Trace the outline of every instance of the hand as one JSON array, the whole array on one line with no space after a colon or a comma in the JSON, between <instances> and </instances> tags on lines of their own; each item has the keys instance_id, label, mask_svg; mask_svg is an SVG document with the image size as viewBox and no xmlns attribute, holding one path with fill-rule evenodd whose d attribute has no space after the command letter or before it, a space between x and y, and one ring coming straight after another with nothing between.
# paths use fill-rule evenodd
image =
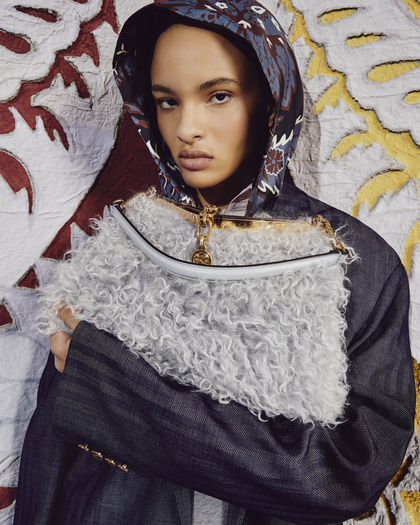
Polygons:
<instances>
[{"instance_id":1,"label":"hand","mask_svg":"<svg viewBox=\"0 0 420 525\"><path fill-rule=\"evenodd\" d=\"M50 346L51 350L54 355L54 362L57 370L62 373L64 369L65 364L71 339L71 336L65 332L60 331L50 335ZM80 321L74 317L70 309L65 302L63 302L56 305L57 315L72 331L76 328Z\"/></svg>"}]
</instances>

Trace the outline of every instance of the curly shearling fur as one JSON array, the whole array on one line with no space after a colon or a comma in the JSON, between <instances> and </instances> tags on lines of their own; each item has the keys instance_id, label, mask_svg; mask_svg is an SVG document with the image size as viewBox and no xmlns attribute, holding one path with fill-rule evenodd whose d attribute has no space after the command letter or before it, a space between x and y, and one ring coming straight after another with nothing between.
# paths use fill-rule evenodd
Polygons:
<instances>
[{"instance_id":1,"label":"curly shearling fur","mask_svg":"<svg viewBox=\"0 0 420 525\"><path fill-rule=\"evenodd\" d=\"M97 234L72 253L72 259L60 264L56 281L44 289L44 333L52 333L64 328L52 306L63 300L81 313L79 317L116 335L137 356L141 356L161 375L186 385L192 385L224 404L233 400L244 405L261 418L279 415L329 425L340 422L348 390L346 379L347 359L343 347L346 324L343 314L349 294L344 285L344 268L340 265L317 267L268 278L237 282L211 282L187 280L170 274L153 264L125 235L111 216L96 222ZM208 245L216 264L249 264L294 258L305 255L330 251L330 241L319 231L307 228L300 232L255 232L214 230ZM194 226L183 219L174 211L161 206L155 198L141 194L128 206L127 216L153 244L177 258L188 260L197 245Z\"/></svg>"}]
</instances>

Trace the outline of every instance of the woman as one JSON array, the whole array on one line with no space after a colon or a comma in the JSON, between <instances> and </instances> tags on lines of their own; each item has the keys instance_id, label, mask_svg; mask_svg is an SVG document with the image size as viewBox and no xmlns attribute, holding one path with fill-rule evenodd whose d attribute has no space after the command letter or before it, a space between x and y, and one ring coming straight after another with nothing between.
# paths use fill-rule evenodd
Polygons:
<instances>
[{"instance_id":1,"label":"woman","mask_svg":"<svg viewBox=\"0 0 420 525\"><path fill-rule=\"evenodd\" d=\"M274 294L257 279L255 292L267 318L257 323L259 312L249 312L253 292L236 313L244 288L224 312L227 319L254 314L255 328L238 329L231 355L244 339L248 361L241 364L242 381L235 370L229 379L241 392L228 392L230 365L226 351L213 362L217 384L205 379L207 360L215 354L188 354L193 336L199 343L201 331L221 326L209 343L211 349L228 336L222 308L205 317L210 328L201 320L188 332L177 330L179 299L186 290L189 298L202 294L223 304L237 289L236 283L221 294L217 284L179 285L146 261L137 265L137 248L127 240L111 218L98 223L98 236L76 254L66 278L66 300L72 309L62 305L58 315L74 333L56 332L51 339L53 353L40 384L38 406L28 430L22 460L15 524L225 524L336 523L369 511L398 469L413 430L414 392L407 324L408 295L406 274L396 254L375 233L349 216L304 194L285 176L287 163L294 151L302 117L302 87L292 51L281 28L269 12L256 2L166 1L142 9L128 21L121 34L115 58L116 78L128 109L159 167L162 194L170 200L199 206L216 205L229 214L292 219L321 215L340 231L359 259L346 267L350 297L339 264L327 271L321 286L315 269L290 286L301 303L290 304L287 290ZM159 239L183 238L175 211L166 212L144 195L127 208L131 218L138 214ZM315 329L324 305L305 302L311 279L317 292L328 295L331 289L338 290L334 308L336 324ZM306 356L300 342L318 338L319 359L311 361L310 370L276 363L273 347L284 344L290 362ZM287 319L289 306L305 334L289 333L276 331L271 347L263 345L278 302ZM151 285L122 298L121 286L137 272ZM274 374L283 379L280 390L291 393L281 408L267 400L269 389L278 387ZM142 306L121 317L118 303L135 304L141 295ZM172 348L171 360L183 355L180 367L173 367L164 350ZM114 301L115 319L106 318L107 299ZM213 232L216 248L226 246L221 233ZM135 359L122 342L142 354L145 359ZM160 295L174 302L154 307ZM82 308L82 323L73 314L76 307ZM329 331L339 349L330 349ZM61 327L51 316L51 332ZM263 368L262 381L251 383ZM141 346L146 330L149 346ZM340 347L345 329L345 353ZM311 230L307 246L313 251ZM267 354L268 366L258 360ZM263 305L265 292L272 302ZM296 314L307 309L307 319ZM262 245L258 260L265 260ZM146 208L155 214L148 219ZM176 251L176 242L167 249Z\"/></svg>"}]
</instances>

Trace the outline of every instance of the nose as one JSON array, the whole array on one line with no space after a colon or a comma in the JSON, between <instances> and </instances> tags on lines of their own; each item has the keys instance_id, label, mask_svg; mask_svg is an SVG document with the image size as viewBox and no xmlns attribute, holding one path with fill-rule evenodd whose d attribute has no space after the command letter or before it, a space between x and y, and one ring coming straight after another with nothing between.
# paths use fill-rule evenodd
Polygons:
<instances>
[{"instance_id":1,"label":"nose","mask_svg":"<svg viewBox=\"0 0 420 525\"><path fill-rule=\"evenodd\" d=\"M177 138L184 143L190 145L197 141L205 137L205 127L202 115L199 108L196 105L192 104L191 105L187 105L182 108L179 114L179 120L177 130Z\"/></svg>"}]
</instances>

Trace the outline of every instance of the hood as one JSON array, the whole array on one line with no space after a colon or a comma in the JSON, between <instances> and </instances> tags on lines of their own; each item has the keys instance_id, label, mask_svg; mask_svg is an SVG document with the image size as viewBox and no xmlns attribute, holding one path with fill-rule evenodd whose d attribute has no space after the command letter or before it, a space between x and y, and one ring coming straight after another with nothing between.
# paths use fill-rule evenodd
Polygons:
<instances>
[{"instance_id":1,"label":"hood","mask_svg":"<svg viewBox=\"0 0 420 525\"><path fill-rule=\"evenodd\" d=\"M167 0L146 6L128 19L120 33L114 58L114 75L127 109L158 167L162 194L167 198L193 205L194 191L185 184L175 163L164 144L155 136L148 101L150 97L148 76L155 43L170 12L187 19L224 28L247 41L251 45L269 85L275 106L275 118L272 125L265 154L262 158L259 171L254 179L252 192L248 202L247 215L251 216L260 210L267 201L277 197L281 190L287 165L295 150L303 114L303 90L296 59L284 31L271 13L258 2L245 0L222 2L214 0L191 0L187 1Z\"/></svg>"}]
</instances>

